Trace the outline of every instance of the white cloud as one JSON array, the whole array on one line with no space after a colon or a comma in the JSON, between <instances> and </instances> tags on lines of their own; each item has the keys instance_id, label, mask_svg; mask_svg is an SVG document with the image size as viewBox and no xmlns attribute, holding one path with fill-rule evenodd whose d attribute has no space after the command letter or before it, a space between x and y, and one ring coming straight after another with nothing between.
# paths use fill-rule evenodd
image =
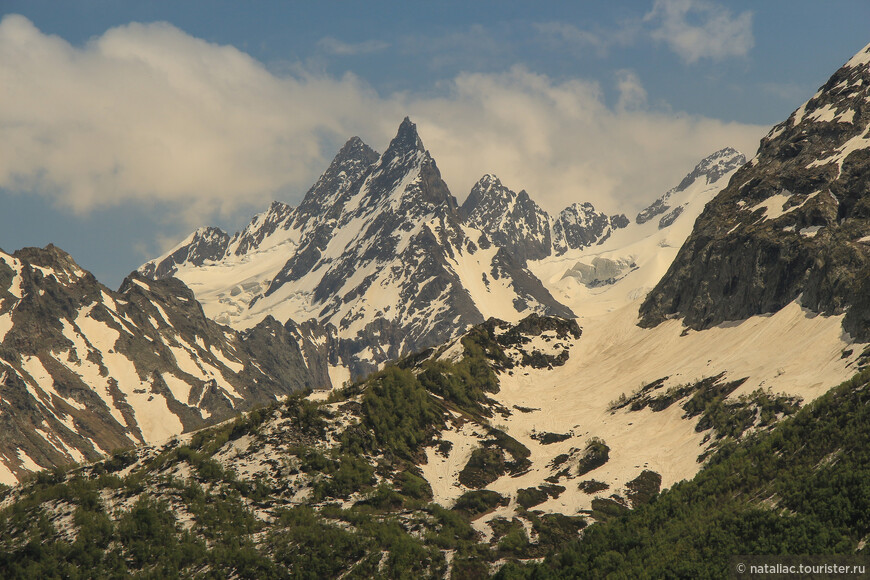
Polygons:
<instances>
[{"instance_id":1,"label":"white cloud","mask_svg":"<svg viewBox=\"0 0 870 580\"><path fill-rule=\"evenodd\" d=\"M730 57L746 57L754 44L752 29L752 13L747 11L735 16L727 9L706 0L656 0L652 10L647 14L644 20L657 26L651 31L652 39L662 42L688 63L694 63L705 58L719 60Z\"/></svg>"},{"instance_id":2,"label":"white cloud","mask_svg":"<svg viewBox=\"0 0 870 580\"><path fill-rule=\"evenodd\" d=\"M236 207L268 202L276 193L303 190L310 185L313 170L324 163L323 141L343 136L350 122L381 105L370 88L351 76L337 79L310 76L276 77L252 58L234 48L207 43L166 24L132 24L110 30L79 49L57 37L44 35L22 16L7 16L0 23L0 126L4 127L0 148L0 186L20 191L36 190L50 193L63 205L79 212L129 201L174 202L195 215L198 211L233 211Z\"/></svg>"},{"instance_id":3,"label":"white cloud","mask_svg":"<svg viewBox=\"0 0 870 580\"><path fill-rule=\"evenodd\" d=\"M389 43L376 40L370 40L357 43L347 43L332 37L327 36L318 41L317 45L326 52L338 56L353 56L363 54L369 54L379 52L389 48Z\"/></svg>"},{"instance_id":4,"label":"white cloud","mask_svg":"<svg viewBox=\"0 0 870 580\"><path fill-rule=\"evenodd\" d=\"M617 105L618 110L640 109L646 104L647 98L647 93L636 73L630 70L623 69L616 72L617 88L619 95Z\"/></svg>"},{"instance_id":5,"label":"white cloud","mask_svg":"<svg viewBox=\"0 0 870 580\"><path fill-rule=\"evenodd\" d=\"M591 201L606 211L624 211L629 214L645 205L674 185L703 157L723 147L732 146L752 157L767 127L731 123L700 117L627 108L629 104L638 104L645 91L634 74L624 71L616 78L625 107L607 107L599 84L575 80L559 82L519 66L503 74L464 74L455 79L452 93L446 97L408 102L406 106L417 123L425 145L430 149L452 191L462 200L479 176L492 171L513 189L524 188L549 211L556 211L576 201Z\"/></svg>"},{"instance_id":6,"label":"white cloud","mask_svg":"<svg viewBox=\"0 0 870 580\"><path fill-rule=\"evenodd\" d=\"M166 24L130 25L112 29L80 48L42 33L21 16L6 16L0 24L0 187L23 193L39 192L80 213L120 204L152 204L180 214L190 225L202 225L214 211L236 215L265 207L272 198L293 201L313 183L343 141L355 134L382 151L405 114L411 114L452 191L461 201L482 173L497 172L510 187L526 189L551 211L577 201L591 200L609 211L642 205L675 184L700 158L723 146L734 146L751 155L766 128L645 110L645 91L636 75L624 70L615 77L620 105L607 107L598 84L581 80L556 81L518 66L502 74L462 74L444 84L444 94L438 97L401 93L380 97L364 82L350 75L338 78L296 70L279 76L236 48L207 43Z\"/></svg>"}]
</instances>

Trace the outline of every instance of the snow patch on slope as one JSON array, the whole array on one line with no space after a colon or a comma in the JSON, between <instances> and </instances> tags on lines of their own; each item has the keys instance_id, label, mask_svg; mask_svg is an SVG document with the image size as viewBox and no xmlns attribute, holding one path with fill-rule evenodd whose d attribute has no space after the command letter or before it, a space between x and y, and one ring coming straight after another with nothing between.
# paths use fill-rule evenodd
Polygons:
<instances>
[{"instance_id":1,"label":"snow patch on slope","mask_svg":"<svg viewBox=\"0 0 870 580\"><path fill-rule=\"evenodd\" d=\"M684 207L683 211L667 227L659 228L656 218L642 224L632 223L628 227L615 230L609 239L602 244L580 250L570 251L561 256L553 256L529 263L528 267L543 283L556 299L570 308L581 320L621 308L643 296L660 280L676 256L680 247L692 231L695 220L709 201L727 184L736 169L710 184L704 179L698 179L684 190L672 193L668 200L672 207ZM623 275L612 283L592 286L581 283L576 276L565 275L580 264L594 269L596 258L626 265Z\"/></svg>"},{"instance_id":2,"label":"snow patch on slope","mask_svg":"<svg viewBox=\"0 0 870 580\"><path fill-rule=\"evenodd\" d=\"M661 474L663 489L695 475L702 465L697 458L704 450L704 432L695 432L697 418L686 420L678 403L656 413L647 407L639 411L612 410L612 405L622 394L631 395L643 386L664 378L662 390L672 386L691 384L724 372L724 381L747 379L730 397L734 398L761 389L801 396L806 404L854 374L854 356L841 356L851 339L842 333L842 316L825 317L803 309L797 301L772 315L760 316L698 332L686 331L679 320L671 320L649 330L637 327L639 299L619 309L584 320L582 337L576 342L565 365L551 369L517 368L499 373L499 392L492 397L505 408L518 410L507 417L499 416L497 426L531 450L532 468L517 477L503 476L484 488L512 497L521 489L537 486L570 464L553 467L555 458L566 455L576 458L591 438L600 438L610 449L608 461L585 475L559 479L565 491L534 508L544 511L571 514L590 509L595 496L578 488L578 482L593 479L610 485L601 495L619 494L625 497L625 485L646 469ZM467 490L458 483L458 475L474 447L479 446L479 436L470 425L445 430L441 436L455 445L447 457L437 454L437 447L428 449L427 464L421 468L438 501L450 503ZM543 432L571 435L566 440L546 445L531 435ZM498 515L511 516L514 504L480 519L478 526Z\"/></svg>"}]
</instances>

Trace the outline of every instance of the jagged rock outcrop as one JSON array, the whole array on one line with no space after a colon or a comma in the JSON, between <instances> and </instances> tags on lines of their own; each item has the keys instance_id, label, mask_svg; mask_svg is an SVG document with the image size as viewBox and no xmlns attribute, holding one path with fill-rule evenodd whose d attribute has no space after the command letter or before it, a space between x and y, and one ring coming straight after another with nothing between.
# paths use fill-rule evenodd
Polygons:
<instances>
[{"instance_id":1,"label":"jagged rock outcrop","mask_svg":"<svg viewBox=\"0 0 870 580\"><path fill-rule=\"evenodd\" d=\"M206 262L220 259L225 253L230 241L230 236L217 227L204 227L198 229L171 251L168 255L158 262L149 262L141 268L142 275L156 279L171 276L177 271L179 265L189 264L199 266Z\"/></svg>"},{"instance_id":2,"label":"jagged rock outcrop","mask_svg":"<svg viewBox=\"0 0 870 580\"><path fill-rule=\"evenodd\" d=\"M575 203L561 211L552 224L554 253L559 256L571 249L579 249L602 243L609 238L613 230L626 227L630 222L626 215L620 214L609 216L601 212L596 211L593 205L587 201L583 203Z\"/></svg>"},{"instance_id":3,"label":"jagged rock outcrop","mask_svg":"<svg viewBox=\"0 0 870 580\"><path fill-rule=\"evenodd\" d=\"M551 246L550 217L529 196L525 190L516 193L504 186L496 176L488 173L476 183L461 208L461 214L467 224L484 232L492 243L506 250L523 261L540 259L551 255Z\"/></svg>"},{"instance_id":4,"label":"jagged rock outcrop","mask_svg":"<svg viewBox=\"0 0 870 580\"><path fill-rule=\"evenodd\" d=\"M596 210L591 203L576 203L564 209L554 218L538 206L524 189L517 193L504 186L496 176L488 173L475 184L460 211L467 224L484 232L492 243L513 255L518 262L525 263L530 260L539 260L552 255L561 255L570 250L581 249L600 243L608 239L613 230L626 227L631 221L623 214L609 216Z\"/></svg>"}]
</instances>

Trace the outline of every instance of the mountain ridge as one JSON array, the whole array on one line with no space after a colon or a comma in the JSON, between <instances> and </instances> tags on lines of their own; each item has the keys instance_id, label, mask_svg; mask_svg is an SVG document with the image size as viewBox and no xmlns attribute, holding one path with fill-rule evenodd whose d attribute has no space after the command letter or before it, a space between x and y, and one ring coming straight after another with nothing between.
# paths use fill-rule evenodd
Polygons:
<instances>
[{"instance_id":1,"label":"mountain ridge","mask_svg":"<svg viewBox=\"0 0 870 580\"><path fill-rule=\"evenodd\" d=\"M522 314L534 311L559 315L571 315L525 267L525 260L494 246L487 235L468 226L462 218L462 210L441 177L436 163L426 150L414 124L406 117L384 154L374 161L376 153L354 137L345 145L297 209L279 205L285 225L276 227L270 213L254 219L244 234L235 234L234 239L253 237L269 247L251 244L244 253L231 239L221 260L174 265L173 273L188 281L215 320L243 327L270 313L283 320L315 321L338 328L342 362L355 375L366 374L382 362L440 342L494 314L516 319ZM177 255L197 254L182 246L144 265L138 271L152 277L170 272L163 264ZM234 256L249 257L240 284L227 284L219 279L233 269ZM398 296L393 304L382 296ZM334 177L347 175L339 184ZM271 240L284 237L283 245ZM356 323L365 316L367 325ZM310 210L307 219L299 217Z\"/></svg>"},{"instance_id":2,"label":"mountain ridge","mask_svg":"<svg viewBox=\"0 0 870 580\"><path fill-rule=\"evenodd\" d=\"M322 360L310 370L301 350L309 347L302 336L294 336L271 317L242 334L208 320L193 294L180 280L170 277L156 282L133 272L115 293L99 283L91 274L81 269L67 253L50 244L45 248L24 248L11 255L0 252L0 419L4 431L0 443L0 478L6 482L33 470L75 461L93 460L114 449L157 440L222 419L297 391L322 387Z\"/></svg>"},{"instance_id":3,"label":"mountain ridge","mask_svg":"<svg viewBox=\"0 0 870 580\"><path fill-rule=\"evenodd\" d=\"M807 308L826 315L846 313L844 329L858 339L870 338L870 279L865 275L870 261L870 247L864 241L870 234L870 199L867 194L870 171L867 132L870 127L870 44L830 77L813 97L763 137L756 157L733 176L728 186L705 209L671 267L640 308L642 324L649 328L672 316L679 316L689 328L700 329L757 314L774 312L799 297Z\"/></svg>"}]
</instances>

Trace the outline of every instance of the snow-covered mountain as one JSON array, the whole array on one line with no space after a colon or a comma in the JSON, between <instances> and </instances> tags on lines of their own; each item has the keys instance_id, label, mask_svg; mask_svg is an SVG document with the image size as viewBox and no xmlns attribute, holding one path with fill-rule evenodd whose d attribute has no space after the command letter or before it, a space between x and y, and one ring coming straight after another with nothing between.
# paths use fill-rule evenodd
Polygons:
<instances>
[{"instance_id":1,"label":"snow-covered mountain","mask_svg":"<svg viewBox=\"0 0 870 580\"><path fill-rule=\"evenodd\" d=\"M293 398L196 434L179 436L162 444L117 452L111 459L54 476L50 481L98 491L91 502L110 518L123 521L131 514L148 513L146 501L163 508L169 534L192 530L217 543L239 540L239 528L249 534L249 545L287 565L287 554L309 549L330 562L328 578L350 571L371 571L398 542L363 541L372 513L389 523L389 537L431 543L455 557L457 536L474 545L473 557L493 562L513 553L527 558L574 539L590 522L640 506L675 483L694 476L710 453L751 433L772 429L781 418L797 413L801 394L810 399L853 372L852 363L830 349L841 336L838 320L805 317L798 307L767 317L755 317L743 325L680 336L683 326L674 319L651 331L636 327L636 311L581 329L576 321L530 315L515 325L492 319L443 346L408 358L338 392L329 401L313 402ZM77 495L57 493L41 510L61 533L87 524L76 510ZM33 484L17 487L1 498L0 509L39 491ZM440 550L418 552L446 560L435 576L461 567L461 558L446 559ZM782 365L781 394L755 388L776 379L775 365ZM274 540L287 532L302 549L276 550ZM224 570L245 558L211 558L207 565ZM343 538L334 530L350 530L356 541L323 542L322 537ZM671 369L683 370L674 389L665 387ZM327 559L313 546L327 546L338 555ZM221 524L231 529L231 540L214 531ZM312 563L304 553L294 561L301 567ZM805 349L820 340L825 349ZM522 541L504 539L512 530ZM655 340L637 340L645 333Z\"/></svg>"},{"instance_id":2,"label":"snow-covered mountain","mask_svg":"<svg viewBox=\"0 0 870 580\"><path fill-rule=\"evenodd\" d=\"M775 126L762 141L757 156L734 175L727 188L707 206L669 270L642 305L642 323L650 327L677 315L690 327L698 330L759 314L776 312L794 301L815 312L831 315L845 314L844 329L856 338L870 339L870 199L870 45L841 67L816 94L783 122Z\"/></svg>"},{"instance_id":3,"label":"snow-covered mountain","mask_svg":"<svg viewBox=\"0 0 870 580\"><path fill-rule=\"evenodd\" d=\"M622 214L610 216L596 210L591 203L576 203L564 209L554 218L538 206L524 189L517 193L504 186L496 176L488 173L476 183L460 209L467 224L484 232L494 244L507 250L524 261L542 259L552 255L560 255L572 249L580 249L604 242L615 229L626 227L629 223L628 218Z\"/></svg>"},{"instance_id":4,"label":"snow-covered mountain","mask_svg":"<svg viewBox=\"0 0 870 580\"><path fill-rule=\"evenodd\" d=\"M510 499L473 523L485 538L491 534L490 521L523 517L523 496L537 490L536 511L569 515L592 512L596 498L610 498L630 507L631 485L647 471L655 474L662 489L695 475L712 449L771 425L854 374L859 366L870 363L870 353L842 353L854 346L839 328L843 317L812 317L794 303L772 316L754 316L737 325L687 333L679 320L670 320L651 330L637 327L637 303L580 321L527 320L515 325L490 320L468 336L436 350L431 357L460 365L470 353L468 342L484 344L497 378L487 404L501 431L524 448L525 467L513 471L505 466L516 452L484 424L457 418L440 431L420 468L432 487L435 502L451 507L464 493L482 488ZM492 470L484 480L475 480L468 476L475 466ZM503 456L480 465L480 455L485 451ZM765 420L762 408L777 410Z\"/></svg>"},{"instance_id":5,"label":"snow-covered mountain","mask_svg":"<svg viewBox=\"0 0 870 580\"><path fill-rule=\"evenodd\" d=\"M637 279L624 281L629 275L659 276L696 215L721 184L722 170L743 160L736 152L722 151L703 161L680 185L654 204L686 208L671 225L629 224L624 216L605 216L587 204L574 204L553 220L524 192L515 194L490 175L481 180L460 210L408 119L383 156L379 156L357 139L351 138L297 209L277 202L232 237L214 228L201 228L164 257L147 264L115 293L101 286L58 249L24 250L9 257L8 294L2 308L7 385L14 385L16 394L4 403L37 400L35 416L18 414L8 442L27 455L6 455L9 474L73 459L86 459L131 442L152 442L299 389L337 386L387 360L449 340L468 327L492 316L518 321L522 313L551 312L570 317L574 313L552 298L545 285L585 316L601 310L593 294L621 289L621 304L638 300ZM18 289L29 276L49 285L62 310L38 291ZM22 445L30 428L44 429L47 439ZM244 328L245 332L218 326L203 315ZM24 313L36 312L37 325ZM560 267L559 277L545 274Z\"/></svg>"},{"instance_id":6,"label":"snow-covered mountain","mask_svg":"<svg viewBox=\"0 0 870 580\"><path fill-rule=\"evenodd\" d=\"M745 156L731 148L725 148L706 157L673 188L664 193L638 214L633 224L622 216L611 216L610 221L621 227L603 230L606 234L594 244L577 246L530 263L529 267L558 298L582 318L622 307L643 297L659 280L691 231L693 223L704 207L727 183L736 170L745 163ZM602 225L607 224L608 217L600 213L594 218Z\"/></svg>"},{"instance_id":7,"label":"snow-covered mountain","mask_svg":"<svg viewBox=\"0 0 870 580\"><path fill-rule=\"evenodd\" d=\"M523 192L514 193L491 175L483 177L459 212L450 196L420 196L434 202L415 215L439 224L448 243L430 243L429 248L465 248L471 232L477 232L477 251L509 248L560 303L577 315L576 320L528 317L519 322L490 319L459 338L398 363L453 412L432 423L423 458L416 463L436 502L448 506L479 489L504 498L473 525L484 538L496 522L522 518L528 503L544 513L589 514L604 497L627 506L641 477L666 487L695 474L710 451L725 441L738 442L753 429L765 429L870 364L867 342L868 248L867 177L870 115L866 107L870 46L836 74L816 96L764 139L753 162L730 148L713 153L639 214L634 224L578 204L562 223L601 227L581 243L567 241L559 251L556 223ZM364 236L367 228L388 236L397 229L384 226L402 205L402 196L389 207L372 183L395 165L418 167L422 146L400 148L413 162L394 161L397 147L392 147L360 180L360 197L342 208L341 224L362 224L337 231L322 247L333 260L320 266L327 272L347 264L364 264L368 247L379 242ZM305 267L298 278L285 266L248 310L283 304L269 301L314 270ZM464 391L437 373L465 372L479 363L484 356L493 375ZM348 287L344 271L318 304L324 313L341 312ZM365 387L344 391L357 404L366 399ZM333 254L331 244L341 236L357 243L341 243L344 252ZM341 341L340 319L324 316L319 322L332 322ZM361 408L345 403L334 408L353 415ZM322 277L309 287L295 286L297 292L314 292ZM481 418L498 416L497 430ZM398 245L414 246L413 232ZM370 274L357 267L360 284ZM461 402L461 414L448 402ZM208 261L190 271L212 267Z\"/></svg>"},{"instance_id":8,"label":"snow-covered mountain","mask_svg":"<svg viewBox=\"0 0 870 580\"><path fill-rule=\"evenodd\" d=\"M538 259L548 256L552 251L552 239L550 219L547 213L536 204L524 190L517 193L504 186L494 174L486 174L473 186L469 195L461 207L462 214L467 224L484 232L494 244L509 251L523 260Z\"/></svg>"},{"instance_id":9,"label":"snow-covered mountain","mask_svg":"<svg viewBox=\"0 0 870 580\"><path fill-rule=\"evenodd\" d=\"M64 251L50 245L44 249L26 248L12 254L0 253L0 482L9 483L25 472L75 461L92 460L117 448L161 441L167 437L217 421L299 390L328 386L325 380L330 354L316 352L323 339L306 334L307 328L285 327L270 317L243 334L207 319L191 291L175 278L153 281L133 273L115 293L80 268Z\"/></svg>"},{"instance_id":10,"label":"snow-covered mountain","mask_svg":"<svg viewBox=\"0 0 870 580\"><path fill-rule=\"evenodd\" d=\"M139 272L150 277L177 276L191 286L210 317L243 329L270 315L280 320L314 321L337 330L339 357L353 374L364 374L383 362L448 339L491 316L514 321L532 312L570 316L570 310L558 302L524 266L524 260L494 243L485 233L463 221L457 204L411 122L406 118L384 154L379 157L357 138L350 139L297 209L276 202L266 213L258 215L245 230L230 238L211 228L199 230L166 255L142 266ZM222 256L204 261L185 258L210 254L227 240Z\"/></svg>"},{"instance_id":11,"label":"snow-covered mountain","mask_svg":"<svg viewBox=\"0 0 870 580\"><path fill-rule=\"evenodd\" d=\"M495 364L499 387L491 394L502 430L529 450L529 468L522 473L506 473L481 487L512 499L474 523L485 537L489 532L489 522L523 516L518 503L534 494L537 510L561 514L592 513L603 499L627 506L639 479L647 478L665 487L695 475L712 449L729 438L739 440L744 433L717 431L726 424L751 430L766 427L819 396L870 363L870 351L841 331L842 316L816 316L794 301L772 315L749 316L737 323L695 331L686 328L680 319L669 319L652 328L640 327L639 306L667 269L704 209L725 188L746 159L733 149L723 149L702 160L682 181L641 212L643 218L615 231L604 242L529 262L529 267L578 317L579 336L547 332L518 331L491 321L488 331L511 362ZM429 453L422 469L439 503L450 505L471 489L463 475L478 449L490 449L492 438L485 429L467 423L450 426L439 435L452 446L448 454ZM432 356L458 361L465 342L459 341ZM779 409L772 418L760 420L764 407ZM728 420L713 419L715 412Z\"/></svg>"},{"instance_id":12,"label":"snow-covered mountain","mask_svg":"<svg viewBox=\"0 0 870 580\"><path fill-rule=\"evenodd\" d=\"M667 192L649 206L637 214L635 222L641 225L662 214L658 224L660 229L667 227L673 223L685 209L690 196L681 195L694 185L701 184L712 185L724 177L727 177L746 162L745 157L733 148L728 147L716 152L702 160L678 185Z\"/></svg>"},{"instance_id":13,"label":"snow-covered mountain","mask_svg":"<svg viewBox=\"0 0 870 580\"><path fill-rule=\"evenodd\" d=\"M812 317L795 302L773 316L751 317L736 326L688 332L680 320L670 320L652 329L640 327L638 309L648 290L662 277L704 208L727 184L746 158L728 147L705 158L674 187L641 212L636 224L621 216L607 216L579 203L568 210L576 225L597 227L596 234L558 250L553 241L559 220L550 218L524 192L514 193L489 174L479 182L462 208L465 219L526 261L530 270L564 303L580 316L577 322L529 318L515 324L493 320L407 364L423 368L438 361L461 366L472 356L468 341L482 345L497 379L481 408L497 419L503 436L495 436L486 422L459 420L441 426L418 468L433 490L433 500L448 507L476 489L499 494L505 501L473 525L486 538L494 521L524 517L522 508L533 497L536 511L565 514L590 513L602 494L628 507L639 480L648 479L664 487L696 474L707 454L727 437L740 437L744 431L729 433L714 413L741 418L741 428L747 432L773 424L760 418L761 408L778 408L777 420L851 375L867 359L840 330L842 317Z\"/></svg>"}]
</instances>

